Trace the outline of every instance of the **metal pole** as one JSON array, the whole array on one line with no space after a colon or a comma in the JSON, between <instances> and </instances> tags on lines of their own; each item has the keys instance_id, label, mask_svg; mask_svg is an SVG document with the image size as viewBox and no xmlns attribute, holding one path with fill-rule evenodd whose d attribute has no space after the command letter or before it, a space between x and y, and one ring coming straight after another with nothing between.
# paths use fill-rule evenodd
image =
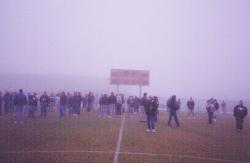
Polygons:
<instances>
[{"instance_id":1,"label":"metal pole","mask_svg":"<svg viewBox=\"0 0 250 163\"><path fill-rule=\"evenodd\" d=\"M143 86L139 85L139 97L141 98L142 87Z\"/></svg>"},{"instance_id":2,"label":"metal pole","mask_svg":"<svg viewBox=\"0 0 250 163\"><path fill-rule=\"evenodd\" d=\"M117 92L119 95L119 85L117 83Z\"/></svg>"}]
</instances>

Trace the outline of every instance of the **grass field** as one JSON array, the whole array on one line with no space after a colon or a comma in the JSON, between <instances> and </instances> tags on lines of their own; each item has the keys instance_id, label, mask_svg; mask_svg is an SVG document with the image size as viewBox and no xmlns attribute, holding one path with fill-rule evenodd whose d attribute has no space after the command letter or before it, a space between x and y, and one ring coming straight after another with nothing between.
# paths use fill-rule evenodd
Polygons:
<instances>
[{"instance_id":1,"label":"grass field","mask_svg":"<svg viewBox=\"0 0 250 163\"><path fill-rule=\"evenodd\" d=\"M170 128L166 126L167 120L167 113L162 112L159 117L156 133L145 133L146 128L145 123L139 122L136 116L132 117L126 115L124 127L122 134L121 144L118 155L118 162L139 163L165 163L169 162L183 163L188 162L192 163L197 162L213 163L242 162L250 162L250 118L245 118L244 131L240 133L235 133L235 124L234 119L231 114L220 114L216 123L212 125L207 125L207 117L206 113L197 113L197 119L189 121L185 112L179 113L179 119L181 123L181 128ZM14 124L10 117L0 117L0 163L55 163L59 162L68 163L77 163L81 162L86 163L106 163L113 162L122 121L119 117L103 119L97 117L96 113L84 113L78 117L72 117L59 118L57 113L50 113L47 119L38 118L34 119L25 119L24 124Z\"/></svg>"}]
</instances>

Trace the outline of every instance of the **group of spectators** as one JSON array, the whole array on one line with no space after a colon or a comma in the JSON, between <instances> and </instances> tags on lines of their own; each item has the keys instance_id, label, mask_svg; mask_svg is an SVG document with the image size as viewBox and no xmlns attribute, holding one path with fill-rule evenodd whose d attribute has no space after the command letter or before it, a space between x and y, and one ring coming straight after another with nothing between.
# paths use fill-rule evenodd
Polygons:
<instances>
[{"instance_id":1,"label":"group of spectators","mask_svg":"<svg viewBox=\"0 0 250 163\"><path fill-rule=\"evenodd\" d=\"M226 113L226 105L225 101L222 101L221 105L220 105L216 99L212 98L211 98L207 100L206 109L206 110L208 114L208 124L213 124L213 122L216 122L216 113L218 110L220 106L221 106L222 110L222 113ZM236 122L236 129L239 133L241 130L242 132L244 119L248 113L248 110L246 106L244 105L242 100L240 100L239 104L236 105L233 110L233 114L235 118ZM166 104L169 111L169 115L168 126L171 127L172 127L171 123L172 117L175 120L177 127L180 127L180 124L178 120L177 113L177 112L180 108L180 102L176 100L176 96L174 95L167 100L167 104ZM188 118L191 119L195 119L194 113L195 103L191 96L190 98L187 102L188 114Z\"/></svg>"},{"instance_id":2,"label":"group of spectators","mask_svg":"<svg viewBox=\"0 0 250 163\"><path fill-rule=\"evenodd\" d=\"M90 112L94 107L94 103L95 97L92 92L90 92L84 96L82 96L80 92L75 92L72 94L68 92L66 95L65 91L55 95L53 94L49 95L45 91L39 98L37 94L38 93L32 93L34 94L29 93L26 95L24 94L22 89L20 89L18 94L15 92L11 93L7 91L3 96L1 91L0 94L0 115L4 114L7 115L11 115L15 112L15 118L14 123L23 123L23 112L24 108L27 108L28 112L28 117L31 118L35 118L36 112L38 112L40 107L40 117L46 118L49 110L51 111L55 111L56 105L56 98L58 98L59 103L58 105L59 109L60 117L64 117L67 109L70 115L72 115L76 116L80 114L81 106L88 112Z\"/></svg>"},{"instance_id":3,"label":"group of spectators","mask_svg":"<svg viewBox=\"0 0 250 163\"><path fill-rule=\"evenodd\" d=\"M38 110L39 105L40 107L40 117L46 118L49 110L53 111L56 107L56 100L58 97L59 105L58 103L59 113L59 117L64 117L67 111L69 115L79 116L81 111L81 106L87 111L85 112L90 112L94 107L96 99L93 93L91 92L83 96L82 96L80 92L69 93L62 92L55 95L54 94L48 95L45 91L39 98L37 93L28 93L26 97L21 88L18 93L15 92L11 93L7 91L3 96L0 91L0 115L2 115L4 110L5 115L11 114L12 115L15 110L15 118L14 123L23 123L23 113L24 107L28 107L28 118L35 118L35 114ZM135 114L139 115L140 121L144 122L146 121L147 127L146 132L156 132L155 124L157 121L159 102L157 96L148 96L145 92L142 98L135 96L129 96L126 101L123 94L119 94L115 95L112 91L110 95L106 94L101 95L99 99L99 117L104 117L119 116L126 111L131 117ZM168 113L169 113L168 126L172 127L171 121L174 119L177 127L180 127L180 123L178 119L177 112L180 108L181 104L180 100L177 100L175 94L167 100L166 104ZM216 99L212 98L207 101L206 110L208 114L208 124L211 124L216 121L216 112L219 108L221 106L223 113L225 113L226 104L223 100L220 105ZM236 127L237 131L241 131L243 128L244 117L248 114L247 106L244 106L242 99L239 104L234 107L234 114L236 121ZM186 104L188 111L188 119L195 119L194 113L195 103L191 96ZM125 103L128 105L126 110Z\"/></svg>"}]
</instances>

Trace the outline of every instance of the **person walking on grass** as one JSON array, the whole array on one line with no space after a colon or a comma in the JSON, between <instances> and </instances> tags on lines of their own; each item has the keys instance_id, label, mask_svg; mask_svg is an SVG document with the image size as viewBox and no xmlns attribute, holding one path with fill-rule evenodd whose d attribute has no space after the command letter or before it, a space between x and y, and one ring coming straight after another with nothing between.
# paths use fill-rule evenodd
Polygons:
<instances>
[{"instance_id":1,"label":"person walking on grass","mask_svg":"<svg viewBox=\"0 0 250 163\"><path fill-rule=\"evenodd\" d=\"M150 131L154 133L156 132L155 127L155 115L157 111L157 102L153 97L149 97L151 98L145 100L144 103L145 111L147 119L147 127L146 132L150 132Z\"/></svg>"},{"instance_id":2,"label":"person walking on grass","mask_svg":"<svg viewBox=\"0 0 250 163\"><path fill-rule=\"evenodd\" d=\"M236 129L239 133L241 130L242 132L244 119L248 113L248 110L246 106L245 107L242 100L240 100L239 104L234 107L234 116L236 120Z\"/></svg>"},{"instance_id":3,"label":"person walking on grass","mask_svg":"<svg viewBox=\"0 0 250 163\"><path fill-rule=\"evenodd\" d=\"M14 104L16 108L16 114L14 123L16 124L17 123L21 123L22 125L23 121L23 111L24 107L27 103L27 99L25 95L24 94L22 89L20 89L18 94L15 96L14 100Z\"/></svg>"},{"instance_id":4,"label":"person walking on grass","mask_svg":"<svg viewBox=\"0 0 250 163\"><path fill-rule=\"evenodd\" d=\"M172 95L174 96L170 96L172 97L169 99L167 104L169 109L169 115L168 126L171 127L172 127L171 122L172 118L174 118L175 122L178 128L179 126L180 128L180 123L179 123L177 115L177 111L179 110L180 106L178 101L176 101L176 95Z\"/></svg>"},{"instance_id":5,"label":"person walking on grass","mask_svg":"<svg viewBox=\"0 0 250 163\"><path fill-rule=\"evenodd\" d=\"M194 115L194 111L195 103L193 99L192 98L191 96L190 98L187 102L188 112L188 119L194 119L195 118Z\"/></svg>"}]
</instances>

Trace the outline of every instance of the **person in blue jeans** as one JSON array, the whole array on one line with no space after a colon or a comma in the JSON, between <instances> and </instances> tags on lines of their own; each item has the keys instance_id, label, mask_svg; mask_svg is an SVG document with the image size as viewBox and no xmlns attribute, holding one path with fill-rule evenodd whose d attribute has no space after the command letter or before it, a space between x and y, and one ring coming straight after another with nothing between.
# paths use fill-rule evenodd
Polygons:
<instances>
[{"instance_id":1,"label":"person in blue jeans","mask_svg":"<svg viewBox=\"0 0 250 163\"><path fill-rule=\"evenodd\" d=\"M179 110L180 106L178 102L177 100L176 102L176 95L174 95L168 100L167 105L167 106L169 110L169 115L168 126L171 127L172 127L171 122L171 121L173 117L178 128L179 126L180 128L180 124L178 120L177 114L177 110Z\"/></svg>"},{"instance_id":2,"label":"person in blue jeans","mask_svg":"<svg viewBox=\"0 0 250 163\"><path fill-rule=\"evenodd\" d=\"M22 124L23 122L23 109L24 107L27 103L27 99L25 95L24 94L22 89L20 89L18 94L15 96L14 100L14 104L16 107L16 115L14 123L18 123L18 122Z\"/></svg>"}]
</instances>

